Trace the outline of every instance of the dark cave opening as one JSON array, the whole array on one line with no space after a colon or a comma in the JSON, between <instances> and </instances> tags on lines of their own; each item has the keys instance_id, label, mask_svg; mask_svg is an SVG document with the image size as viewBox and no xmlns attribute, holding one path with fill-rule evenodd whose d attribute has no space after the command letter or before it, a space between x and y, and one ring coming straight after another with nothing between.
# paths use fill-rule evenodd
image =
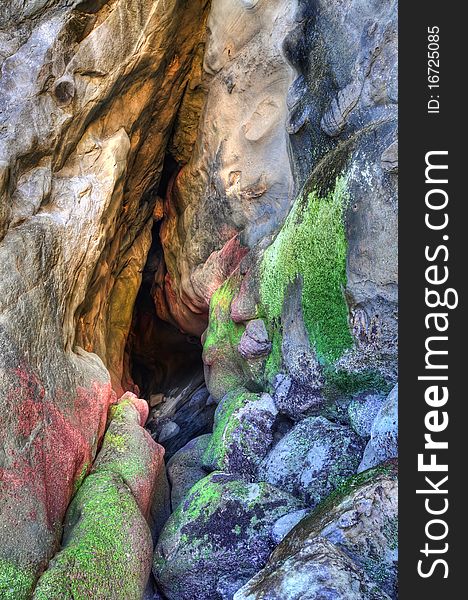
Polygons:
<instances>
[{"instance_id":1,"label":"dark cave opening","mask_svg":"<svg viewBox=\"0 0 468 600\"><path fill-rule=\"evenodd\" d=\"M139 395L147 401L150 407L150 414L146 427L156 441L166 448L166 461L178 450L194 437L211 432L215 406L211 401L205 384L201 342L199 338L181 332L175 325L164 320L159 316L157 307L164 299L164 279L166 272L163 250L160 239L161 220L153 225L151 245L143 271L141 285L136 299L131 327L126 350L128 369L132 381L138 388ZM159 201L166 196L168 185L178 169L178 163L167 154L157 194Z\"/></svg>"}]
</instances>

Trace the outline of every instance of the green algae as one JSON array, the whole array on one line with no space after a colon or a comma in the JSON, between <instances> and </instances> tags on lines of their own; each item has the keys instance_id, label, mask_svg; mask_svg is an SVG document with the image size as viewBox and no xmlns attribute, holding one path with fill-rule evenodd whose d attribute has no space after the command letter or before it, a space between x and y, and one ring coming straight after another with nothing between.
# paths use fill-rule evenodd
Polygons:
<instances>
[{"instance_id":1,"label":"green algae","mask_svg":"<svg viewBox=\"0 0 468 600\"><path fill-rule=\"evenodd\" d=\"M271 381L277 373L281 370L282 356L282 337L280 325L276 322L269 326L272 345L271 350L266 362L265 369L265 377L267 381Z\"/></svg>"},{"instance_id":2,"label":"green algae","mask_svg":"<svg viewBox=\"0 0 468 600\"><path fill-rule=\"evenodd\" d=\"M107 447L112 448L118 452L123 453L127 448L125 437L123 435L114 433L110 431L107 431L104 442Z\"/></svg>"},{"instance_id":3,"label":"green algae","mask_svg":"<svg viewBox=\"0 0 468 600\"><path fill-rule=\"evenodd\" d=\"M31 596L32 591L36 578L34 573L30 572L25 568L18 565L11 561L0 558L0 598L3 600L25 600Z\"/></svg>"},{"instance_id":4,"label":"green algae","mask_svg":"<svg viewBox=\"0 0 468 600\"><path fill-rule=\"evenodd\" d=\"M79 486L68 509L64 524L64 537L61 550L54 558L40 579L34 595L34 600L68 600L71 596L76 600L95 598L102 600L123 600L141 597L146 577L144 566L151 553L151 536L149 528L130 489L133 482L146 475L145 462L140 455L142 449L134 430L134 410L132 400L125 400L111 408L109 413L111 420L103 441L103 445L91 472ZM83 471L85 477L88 469L86 464Z\"/></svg>"},{"instance_id":5,"label":"green algae","mask_svg":"<svg viewBox=\"0 0 468 600\"><path fill-rule=\"evenodd\" d=\"M272 331L273 350L266 369L270 374L279 370L281 330L280 325L285 297L289 285L299 278L302 284L302 309L305 326L312 346L322 364L334 363L352 344L352 337L349 329L347 304L344 295L346 283L346 265L347 245L344 223L344 211L347 201L346 180L342 177L337 179L334 190L322 199L314 192L297 200L284 225L275 240L265 252L260 269L260 294L261 302Z\"/></svg>"},{"instance_id":6,"label":"green algae","mask_svg":"<svg viewBox=\"0 0 468 600\"><path fill-rule=\"evenodd\" d=\"M235 390L226 396L218 407L216 413L212 436L208 445L203 455L203 464L217 465L222 463L228 451L226 444L231 438L234 431L241 426L240 418L236 413L250 400L256 399L256 396L245 391Z\"/></svg>"},{"instance_id":7,"label":"green algae","mask_svg":"<svg viewBox=\"0 0 468 600\"><path fill-rule=\"evenodd\" d=\"M117 403L110 406L109 411L109 421L124 421L126 414L126 409L131 406L131 407L135 408L132 399L126 398Z\"/></svg>"}]
</instances>

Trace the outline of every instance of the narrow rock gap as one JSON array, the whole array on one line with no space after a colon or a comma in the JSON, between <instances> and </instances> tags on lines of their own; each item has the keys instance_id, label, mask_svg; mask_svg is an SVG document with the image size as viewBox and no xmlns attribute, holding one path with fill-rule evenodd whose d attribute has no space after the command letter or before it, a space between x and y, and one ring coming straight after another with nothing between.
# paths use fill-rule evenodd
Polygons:
<instances>
[{"instance_id":1,"label":"narrow rock gap","mask_svg":"<svg viewBox=\"0 0 468 600\"><path fill-rule=\"evenodd\" d=\"M143 272L141 285L136 300L126 352L129 373L139 395L147 401L150 407L150 414L146 427L156 441L166 448L166 462L178 450L194 437L211 432L215 406L211 401L205 383L202 359L202 345L200 339L182 332L173 324L162 319L159 308L164 299L164 280L166 269L160 235L161 220L155 222L152 232L152 242ZM160 204L165 196L172 177L177 173L179 166L169 153L165 161L157 194Z\"/></svg>"}]
</instances>

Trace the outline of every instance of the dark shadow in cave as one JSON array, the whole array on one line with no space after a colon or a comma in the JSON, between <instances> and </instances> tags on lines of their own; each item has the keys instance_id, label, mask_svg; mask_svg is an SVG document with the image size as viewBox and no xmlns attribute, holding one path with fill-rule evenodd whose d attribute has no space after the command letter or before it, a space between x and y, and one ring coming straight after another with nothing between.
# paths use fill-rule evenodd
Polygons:
<instances>
[{"instance_id":1,"label":"dark shadow in cave","mask_svg":"<svg viewBox=\"0 0 468 600\"><path fill-rule=\"evenodd\" d=\"M215 405L211 400L205 384L202 359L202 347L199 339L183 333L173 325L161 319L158 315L154 298L162 293L162 284L166 270L163 251L160 240L160 222L156 222L152 232L152 242L142 276L142 281L135 305L131 329L126 350L128 356L130 372L133 381L138 387L140 396L148 401L150 408L150 416L146 426L155 440L166 448L166 461L190 440L212 430ZM171 178L179 167L172 157L167 156L165 163L158 192L158 197L164 197Z\"/></svg>"}]
</instances>

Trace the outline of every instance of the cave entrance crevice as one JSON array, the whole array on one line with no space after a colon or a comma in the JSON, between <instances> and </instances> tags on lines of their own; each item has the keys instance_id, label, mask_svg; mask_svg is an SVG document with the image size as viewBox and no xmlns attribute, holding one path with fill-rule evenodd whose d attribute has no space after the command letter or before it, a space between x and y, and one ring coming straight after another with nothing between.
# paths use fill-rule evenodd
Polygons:
<instances>
[{"instance_id":1,"label":"cave entrance crevice","mask_svg":"<svg viewBox=\"0 0 468 600\"><path fill-rule=\"evenodd\" d=\"M126 348L127 376L136 393L147 401L150 407L150 415L146 426L155 440L166 448L166 460L193 437L211 432L215 406L211 401L205 384L201 342L199 338L182 332L173 324L163 319L158 309L164 302L164 280L166 272L163 248L160 239L161 221L156 221L153 227L151 243L134 307L132 322ZM178 163L167 154L157 194L160 200L166 196L169 183L178 170Z\"/></svg>"}]
</instances>

